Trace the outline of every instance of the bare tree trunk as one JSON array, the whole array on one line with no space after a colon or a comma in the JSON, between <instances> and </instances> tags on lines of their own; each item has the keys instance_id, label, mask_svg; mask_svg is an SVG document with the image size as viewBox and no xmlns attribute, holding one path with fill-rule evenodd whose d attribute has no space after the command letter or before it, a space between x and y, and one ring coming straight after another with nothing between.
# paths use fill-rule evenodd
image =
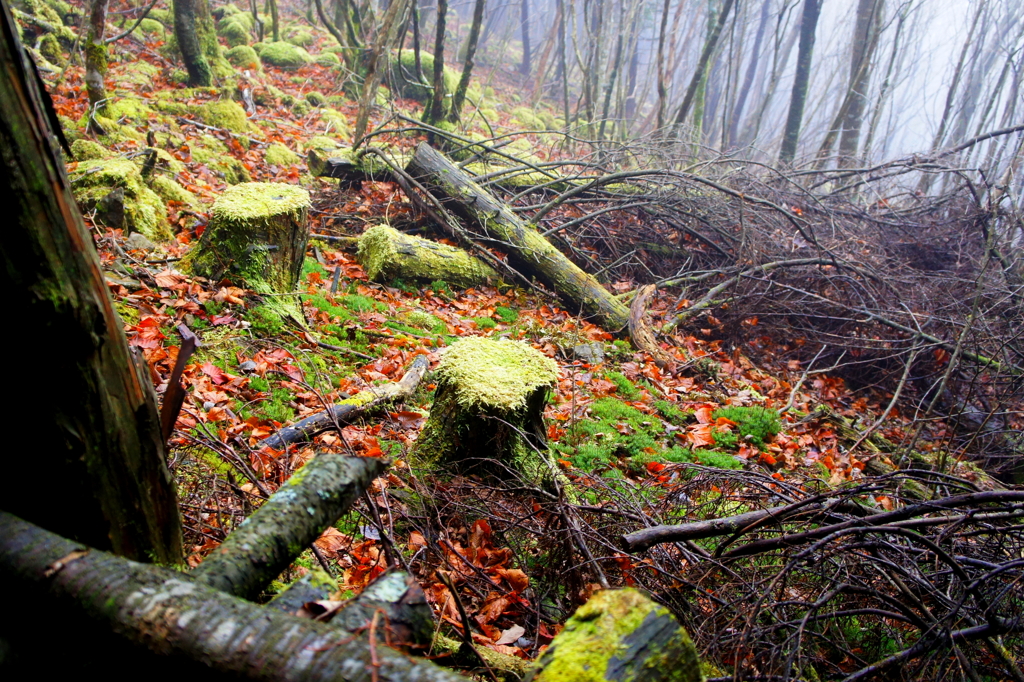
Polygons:
<instances>
[{"instance_id":1,"label":"bare tree trunk","mask_svg":"<svg viewBox=\"0 0 1024 682\"><path fill-rule=\"evenodd\" d=\"M600 116L600 122L597 137L599 141L604 139L604 134L610 109L612 93L620 72L623 53L624 31L624 5L620 2L619 32L616 41L616 47L611 61L612 71L605 86L604 100Z\"/></svg>"},{"instance_id":2,"label":"bare tree trunk","mask_svg":"<svg viewBox=\"0 0 1024 682\"><path fill-rule=\"evenodd\" d=\"M174 20L175 35L189 76L188 85L194 87L209 87L212 83L212 73L204 51L197 23L203 20L203 15L209 15L207 0L173 0Z\"/></svg>"},{"instance_id":3,"label":"bare tree trunk","mask_svg":"<svg viewBox=\"0 0 1024 682\"><path fill-rule=\"evenodd\" d=\"M559 20L558 39L559 43L558 47L559 53L559 69L561 73L562 93L563 115L564 124L567 132L570 125L569 108L569 93L568 78L569 78L566 54L567 47L566 42L566 14L564 4L565 0L556 0L558 9Z\"/></svg>"},{"instance_id":4,"label":"bare tree trunk","mask_svg":"<svg viewBox=\"0 0 1024 682\"><path fill-rule=\"evenodd\" d=\"M270 8L271 20L272 38L275 43L281 40L280 35L279 14L278 9L277 0L268 0L269 10Z\"/></svg>"},{"instance_id":5,"label":"bare tree trunk","mask_svg":"<svg viewBox=\"0 0 1024 682\"><path fill-rule=\"evenodd\" d=\"M897 23L893 43L884 78L874 106L862 152L862 156L869 157L874 140L881 114L892 88L892 78L902 42L903 32L911 6L911 2L907 2L898 10Z\"/></svg>"},{"instance_id":6,"label":"bare tree trunk","mask_svg":"<svg viewBox=\"0 0 1024 682\"><path fill-rule=\"evenodd\" d=\"M384 66L393 47L398 43L399 31L407 4L407 0L392 0L384 14L366 58L367 70L360 99L353 139L355 147L361 143L367 127L371 110L376 100L376 95L384 70Z\"/></svg>"},{"instance_id":7,"label":"bare tree trunk","mask_svg":"<svg viewBox=\"0 0 1024 682\"><path fill-rule=\"evenodd\" d=\"M805 0L801 22L800 40L796 71L786 125L779 157L779 165L792 164L796 151L807 94L810 76L816 29L821 7L821 0Z\"/></svg>"},{"instance_id":8,"label":"bare tree trunk","mask_svg":"<svg viewBox=\"0 0 1024 682\"><path fill-rule=\"evenodd\" d=\"M738 97L733 109L727 140L727 148L736 147L740 123L745 107L747 99L753 85L760 59L760 51L770 14L771 4L770 0L765 0L762 5L759 23L743 83L739 90Z\"/></svg>"},{"instance_id":9,"label":"bare tree trunk","mask_svg":"<svg viewBox=\"0 0 1024 682\"><path fill-rule=\"evenodd\" d=\"M773 57L771 73L764 89L764 94L756 111L752 113L744 126L738 142L742 145L751 144L758 138L764 117L775 95L784 65L788 62L789 56L797 42L799 31L799 21L793 24L784 36L777 35L782 28L782 16L780 15L779 24L776 28L776 45Z\"/></svg>"},{"instance_id":10,"label":"bare tree trunk","mask_svg":"<svg viewBox=\"0 0 1024 682\"><path fill-rule=\"evenodd\" d=\"M858 156L860 139L875 49L879 41L879 33L881 29L881 17L884 10L884 0L859 0L850 70L850 102L843 120L839 147L840 165L855 165Z\"/></svg>"},{"instance_id":11,"label":"bare tree trunk","mask_svg":"<svg viewBox=\"0 0 1024 682\"><path fill-rule=\"evenodd\" d=\"M529 76L532 70L532 61L530 35L530 25L529 0L520 0L521 14L520 20L521 24L522 58L519 68L519 72L525 76Z\"/></svg>"},{"instance_id":12,"label":"bare tree trunk","mask_svg":"<svg viewBox=\"0 0 1024 682\"><path fill-rule=\"evenodd\" d=\"M735 3L735 0L725 0L725 3L706 41L695 71L686 92L674 118L674 127L678 130L688 117L699 87L704 80L711 57L718 43L722 30Z\"/></svg>"},{"instance_id":13,"label":"bare tree trunk","mask_svg":"<svg viewBox=\"0 0 1024 682\"><path fill-rule=\"evenodd\" d=\"M656 128L659 132L664 128L667 103L667 91L668 87L665 62L665 48L666 32L671 0L664 0L663 9L660 25L657 53L657 109Z\"/></svg>"},{"instance_id":14,"label":"bare tree trunk","mask_svg":"<svg viewBox=\"0 0 1024 682\"><path fill-rule=\"evenodd\" d=\"M105 28L108 4L108 0L93 0L90 11L89 31L85 46L85 80L90 107L94 112L104 106L107 98L105 87L105 78L107 71L107 48L105 42Z\"/></svg>"},{"instance_id":15,"label":"bare tree trunk","mask_svg":"<svg viewBox=\"0 0 1024 682\"><path fill-rule=\"evenodd\" d=\"M424 111L424 121L429 124L435 125L444 119L444 98L445 94L444 75L444 54L446 23L448 5L447 0L438 0L436 26L432 80L433 88L432 96Z\"/></svg>"},{"instance_id":16,"label":"bare tree trunk","mask_svg":"<svg viewBox=\"0 0 1024 682\"><path fill-rule=\"evenodd\" d=\"M63 164L52 142L57 123L47 117L43 97L20 43L18 31L5 2L0 19L0 87L0 193L13 198L0 247L0 281L10 319L31 320L35 331L30 338L13 334L5 335L5 353L32 374L29 381L18 382L18 400L32 408L21 411L17 428L9 429L5 443L13 455L5 460L6 485L0 503L5 510L76 540L144 561L181 562L181 529L173 481L167 468L155 398L145 361L132 356L120 322L114 311L93 243L71 194ZM44 478L45 501L32 481Z\"/></svg>"},{"instance_id":17,"label":"bare tree trunk","mask_svg":"<svg viewBox=\"0 0 1024 682\"><path fill-rule=\"evenodd\" d=\"M455 122L459 120L470 80L474 63L474 59L478 43L486 0L475 0L473 18L467 39L465 60L461 76L453 99L448 117L450 121Z\"/></svg>"}]
</instances>

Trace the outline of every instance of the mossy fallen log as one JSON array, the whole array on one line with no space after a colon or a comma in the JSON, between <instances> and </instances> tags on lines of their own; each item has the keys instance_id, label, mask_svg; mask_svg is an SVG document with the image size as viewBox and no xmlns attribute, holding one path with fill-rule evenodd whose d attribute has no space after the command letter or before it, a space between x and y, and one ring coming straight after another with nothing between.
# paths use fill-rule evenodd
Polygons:
<instances>
[{"instance_id":1,"label":"mossy fallen log","mask_svg":"<svg viewBox=\"0 0 1024 682\"><path fill-rule=\"evenodd\" d=\"M41 657L52 656L54 641L60 642L65 674L99 673L106 679L135 679L143 670L145 676L160 680L208 680L219 679L371 682L465 682L465 678L422 659L412 658L387 647L384 628L358 635L331 625L298 618L236 598L171 569L141 564L71 542L4 512L0 512L0 574L8 591L5 606L20 617L0 620L0 635L12 645L15 661L4 660L4 672L19 680L38 674Z\"/></svg>"},{"instance_id":2,"label":"mossy fallen log","mask_svg":"<svg viewBox=\"0 0 1024 682\"><path fill-rule=\"evenodd\" d=\"M182 267L194 274L214 280L228 277L259 293L268 294L293 291L299 278L308 240L307 212L310 205L309 193L304 189L280 183L242 183L228 188L215 202L208 225L199 241L182 261Z\"/></svg>"},{"instance_id":3,"label":"mossy fallen log","mask_svg":"<svg viewBox=\"0 0 1024 682\"><path fill-rule=\"evenodd\" d=\"M319 455L296 472L254 513L230 533L227 539L192 572L192 578L238 597L252 598L275 578L330 525L336 521L369 486L371 481L386 468L385 459L349 457L325 453Z\"/></svg>"},{"instance_id":4,"label":"mossy fallen log","mask_svg":"<svg viewBox=\"0 0 1024 682\"><path fill-rule=\"evenodd\" d=\"M421 142L407 167L407 171L450 210L468 223L488 245L508 250L511 263L523 274L534 277L555 291L571 309L593 317L596 323L611 331L619 331L627 326L629 310L593 277L578 267L549 242L532 226L519 219L509 207L478 185L444 155Z\"/></svg>"},{"instance_id":5,"label":"mossy fallen log","mask_svg":"<svg viewBox=\"0 0 1024 682\"><path fill-rule=\"evenodd\" d=\"M307 151L307 166L312 176L338 179L345 186L351 186L363 181L394 181L394 171L378 154L359 153L349 148L326 149L312 148ZM400 155L396 163L403 164L408 160Z\"/></svg>"},{"instance_id":6,"label":"mossy fallen log","mask_svg":"<svg viewBox=\"0 0 1024 682\"><path fill-rule=\"evenodd\" d=\"M696 650L689 636L667 609L655 603L634 588L599 591L570 618L548 648L527 673L524 682L626 682L700 682L704 680Z\"/></svg>"},{"instance_id":7,"label":"mossy fallen log","mask_svg":"<svg viewBox=\"0 0 1024 682\"><path fill-rule=\"evenodd\" d=\"M365 231L359 240L357 258L371 280L387 283L397 278L410 282L425 283L441 280L456 287L465 288L495 283L501 278L494 269L466 251L450 246L402 233L387 225L377 225Z\"/></svg>"},{"instance_id":8,"label":"mossy fallen log","mask_svg":"<svg viewBox=\"0 0 1024 682\"><path fill-rule=\"evenodd\" d=\"M547 442L542 414L551 386L558 377L558 368L554 362L525 343L504 339L495 340L471 337L458 341L447 349L436 371L437 387L429 418L415 445L413 460L418 465L429 467L440 466L458 473L485 473L507 479L512 471L534 479L541 479L549 472L542 456Z\"/></svg>"}]
</instances>

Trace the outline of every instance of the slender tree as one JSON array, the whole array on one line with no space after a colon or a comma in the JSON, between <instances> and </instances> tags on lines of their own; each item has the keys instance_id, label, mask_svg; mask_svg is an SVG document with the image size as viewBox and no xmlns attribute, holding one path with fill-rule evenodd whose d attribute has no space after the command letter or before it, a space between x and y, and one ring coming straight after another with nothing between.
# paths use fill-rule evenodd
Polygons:
<instances>
[{"instance_id":1,"label":"slender tree","mask_svg":"<svg viewBox=\"0 0 1024 682\"><path fill-rule=\"evenodd\" d=\"M108 4L109 0L93 0L90 10L89 28L85 45L85 78L87 93L91 109L95 111L102 107L107 99L105 80L108 64L105 37L105 29ZM91 117L89 125L93 125Z\"/></svg>"},{"instance_id":2,"label":"slender tree","mask_svg":"<svg viewBox=\"0 0 1024 682\"><path fill-rule=\"evenodd\" d=\"M458 122L463 107L474 64L474 59L481 29L486 0L475 0L473 16L466 44L466 54L462 72L450 108L448 119L453 122Z\"/></svg>"},{"instance_id":3,"label":"slender tree","mask_svg":"<svg viewBox=\"0 0 1024 682\"><path fill-rule=\"evenodd\" d=\"M840 164L845 165L853 164L857 160L864 115L866 107L875 49L879 42L879 35L884 7L884 0L859 0L857 9L854 39L851 52L849 102L842 124L842 133L839 144Z\"/></svg>"},{"instance_id":4,"label":"slender tree","mask_svg":"<svg viewBox=\"0 0 1024 682\"><path fill-rule=\"evenodd\" d=\"M783 140L779 156L780 165L790 165L795 156L807 94L817 25L823 0L805 0L801 22L800 37L797 65Z\"/></svg>"},{"instance_id":5,"label":"slender tree","mask_svg":"<svg viewBox=\"0 0 1024 682\"><path fill-rule=\"evenodd\" d=\"M444 100L446 96L444 78L444 54L446 23L448 5L447 0L438 0L435 38L433 70L432 78L433 90L431 98L424 110L424 121L430 124L436 124L444 119Z\"/></svg>"},{"instance_id":6,"label":"slender tree","mask_svg":"<svg viewBox=\"0 0 1024 682\"><path fill-rule=\"evenodd\" d=\"M678 130L686 120L689 115L699 87L704 80L711 57L716 48L723 29L735 4L736 0L726 0L718 17L707 37L695 71L674 118L674 127Z\"/></svg>"},{"instance_id":7,"label":"slender tree","mask_svg":"<svg viewBox=\"0 0 1024 682\"><path fill-rule=\"evenodd\" d=\"M212 25L207 0L174 0L173 4L175 36L189 76L188 85L194 87L207 87L212 85L213 77L204 46L204 38L208 39L205 34L212 32Z\"/></svg>"},{"instance_id":8,"label":"slender tree","mask_svg":"<svg viewBox=\"0 0 1024 682\"><path fill-rule=\"evenodd\" d=\"M759 21L742 86L739 88L737 100L734 105L730 122L727 143L727 147L735 147L737 143L740 124L748 96L753 88L754 79L756 75L760 61L761 48L771 12L772 0L763 0Z\"/></svg>"},{"instance_id":9,"label":"slender tree","mask_svg":"<svg viewBox=\"0 0 1024 682\"><path fill-rule=\"evenodd\" d=\"M521 16L520 15L522 50L522 59L519 68L519 72L525 76L529 76L532 70L532 60L530 36L530 15L529 0L520 0Z\"/></svg>"}]
</instances>

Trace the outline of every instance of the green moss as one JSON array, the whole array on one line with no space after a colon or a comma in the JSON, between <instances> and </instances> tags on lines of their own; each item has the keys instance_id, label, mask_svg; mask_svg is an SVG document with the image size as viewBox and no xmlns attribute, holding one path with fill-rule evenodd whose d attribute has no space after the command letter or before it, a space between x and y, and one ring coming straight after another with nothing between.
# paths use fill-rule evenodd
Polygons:
<instances>
[{"instance_id":1,"label":"green moss","mask_svg":"<svg viewBox=\"0 0 1024 682\"><path fill-rule=\"evenodd\" d=\"M275 42L265 44L259 54L261 60L265 63L279 68L292 69L304 66L312 62L312 57L303 48L287 42Z\"/></svg>"},{"instance_id":2,"label":"green moss","mask_svg":"<svg viewBox=\"0 0 1024 682\"><path fill-rule=\"evenodd\" d=\"M716 450L697 449L692 452L692 461L696 463L715 468L739 470L743 468L744 463L740 460L733 456Z\"/></svg>"},{"instance_id":3,"label":"green moss","mask_svg":"<svg viewBox=\"0 0 1024 682\"><path fill-rule=\"evenodd\" d=\"M337 67L341 65L341 61L337 54L330 52L322 52L315 56L315 64L329 68Z\"/></svg>"},{"instance_id":4,"label":"green moss","mask_svg":"<svg viewBox=\"0 0 1024 682\"><path fill-rule=\"evenodd\" d=\"M619 395L628 400L638 400L642 398L642 394L630 380L621 373L611 371L605 373L605 378L615 384Z\"/></svg>"},{"instance_id":5,"label":"green moss","mask_svg":"<svg viewBox=\"0 0 1024 682\"><path fill-rule=\"evenodd\" d=\"M421 71L424 82L417 82L415 68L415 53L411 50L402 50L389 71L389 87L399 97L424 102L428 101L431 96L432 88L429 84L433 78L434 60L433 55L424 51L420 52ZM446 66L444 70L445 89L447 93L453 93L458 85L459 74ZM446 108L450 104L451 98L446 98Z\"/></svg>"},{"instance_id":6,"label":"green moss","mask_svg":"<svg viewBox=\"0 0 1024 682\"><path fill-rule=\"evenodd\" d=\"M450 246L404 234L386 225L378 225L367 230L359 239L357 258L371 280L388 282L398 276L405 280L428 282L441 277L457 286L463 287L478 286L486 282L499 280L498 274L490 267L466 252Z\"/></svg>"},{"instance_id":7,"label":"green moss","mask_svg":"<svg viewBox=\"0 0 1024 682\"><path fill-rule=\"evenodd\" d=\"M307 140L303 145L304 151L314 150L323 151L332 151L336 149L340 146L340 143L336 140L326 136L315 136Z\"/></svg>"},{"instance_id":8,"label":"green moss","mask_svg":"<svg viewBox=\"0 0 1024 682\"><path fill-rule=\"evenodd\" d=\"M509 324L513 324L518 320L519 314L517 310L515 309L502 306L495 307L495 313L503 323Z\"/></svg>"},{"instance_id":9,"label":"green moss","mask_svg":"<svg viewBox=\"0 0 1024 682\"><path fill-rule=\"evenodd\" d=\"M443 321L431 314L424 311L416 310L412 310L403 315L403 320L410 325L418 329L427 330L437 333L443 333L448 329Z\"/></svg>"},{"instance_id":10,"label":"green moss","mask_svg":"<svg viewBox=\"0 0 1024 682\"><path fill-rule=\"evenodd\" d=\"M284 319L279 310L272 306L262 305L250 309L246 315L246 319L250 322L253 333L262 337L271 337L280 333L284 326ZM277 421L284 421L287 419L276 418Z\"/></svg>"},{"instance_id":11,"label":"green moss","mask_svg":"<svg viewBox=\"0 0 1024 682\"><path fill-rule=\"evenodd\" d=\"M341 112L331 108L321 108L318 113L318 120L324 127L324 134L329 133L345 139L351 138L351 132L348 120Z\"/></svg>"},{"instance_id":12,"label":"green moss","mask_svg":"<svg viewBox=\"0 0 1024 682\"><path fill-rule=\"evenodd\" d=\"M283 144L275 142L269 145L264 153L264 159L267 164L281 166L294 165L299 163L303 160L300 156L289 149Z\"/></svg>"},{"instance_id":13,"label":"green moss","mask_svg":"<svg viewBox=\"0 0 1024 682\"><path fill-rule=\"evenodd\" d=\"M132 97L121 97L107 104L104 114L116 121L121 122L126 121L135 124L142 124L148 121L153 112L142 100Z\"/></svg>"},{"instance_id":14,"label":"green moss","mask_svg":"<svg viewBox=\"0 0 1024 682\"><path fill-rule=\"evenodd\" d=\"M108 74L108 79L118 87L131 90L136 89L142 89L149 90L153 88L155 79L161 72L160 68L143 60L134 60L112 66Z\"/></svg>"},{"instance_id":15,"label":"green moss","mask_svg":"<svg viewBox=\"0 0 1024 682\"><path fill-rule=\"evenodd\" d=\"M74 160L79 161L102 159L115 155L101 145L90 140L82 139L78 139L73 142L71 146L71 150Z\"/></svg>"},{"instance_id":16,"label":"green moss","mask_svg":"<svg viewBox=\"0 0 1024 682\"><path fill-rule=\"evenodd\" d=\"M239 45L228 50L225 54L227 61L237 68L242 69L258 70L260 67L260 61L258 56L254 49L247 45Z\"/></svg>"},{"instance_id":17,"label":"green moss","mask_svg":"<svg viewBox=\"0 0 1024 682\"><path fill-rule=\"evenodd\" d=\"M382 311L387 310L387 306L367 296L356 294L349 294L340 297L340 301L344 307L353 312L359 313L375 311Z\"/></svg>"},{"instance_id":18,"label":"green moss","mask_svg":"<svg viewBox=\"0 0 1024 682\"><path fill-rule=\"evenodd\" d=\"M229 19L221 22L217 30L217 34L224 39L228 44L232 48L243 45L247 45L250 41L250 30L240 21L235 17L249 16L239 14L233 16Z\"/></svg>"},{"instance_id":19,"label":"green moss","mask_svg":"<svg viewBox=\"0 0 1024 682\"><path fill-rule=\"evenodd\" d=\"M684 412L674 405L674 404L664 400L657 400L652 405L663 418L670 423L679 426L684 426L689 422L693 412L691 411Z\"/></svg>"},{"instance_id":20,"label":"green moss","mask_svg":"<svg viewBox=\"0 0 1024 682\"><path fill-rule=\"evenodd\" d=\"M326 105L327 101L326 97L322 93L315 91L310 91L304 97L306 102L315 107L322 107Z\"/></svg>"},{"instance_id":21,"label":"green moss","mask_svg":"<svg viewBox=\"0 0 1024 682\"><path fill-rule=\"evenodd\" d=\"M511 411L525 406L526 399L533 391L553 383L559 377L557 364L525 343L504 339L495 340L469 336L448 347L437 369L438 379L455 385L457 401L461 407Z\"/></svg>"},{"instance_id":22,"label":"green moss","mask_svg":"<svg viewBox=\"0 0 1024 682\"><path fill-rule=\"evenodd\" d=\"M496 328L497 324L492 318L486 317L475 317L477 318L472 318L478 329L489 329Z\"/></svg>"},{"instance_id":23,"label":"green moss","mask_svg":"<svg viewBox=\"0 0 1024 682\"><path fill-rule=\"evenodd\" d=\"M198 198L192 193L186 190L174 180L164 175L157 174L153 176L149 184L152 190L165 201L174 201L180 203L186 207L194 208L198 207L199 203Z\"/></svg>"},{"instance_id":24,"label":"green moss","mask_svg":"<svg viewBox=\"0 0 1024 682\"><path fill-rule=\"evenodd\" d=\"M311 32L305 29L297 29L290 31L285 39L285 42L304 48L307 48L313 45L316 41Z\"/></svg>"},{"instance_id":25,"label":"green moss","mask_svg":"<svg viewBox=\"0 0 1024 682\"><path fill-rule=\"evenodd\" d=\"M355 319L349 310L333 303L323 296L319 295L306 296L302 297L304 302L310 304L317 309L336 319L339 323ZM339 328L336 332L341 333L344 331Z\"/></svg>"},{"instance_id":26,"label":"green moss","mask_svg":"<svg viewBox=\"0 0 1024 682\"><path fill-rule=\"evenodd\" d=\"M214 127L230 131L239 134L245 134L252 131L252 126L244 109L236 102L226 99L202 104L197 113L204 123Z\"/></svg>"},{"instance_id":27,"label":"green moss","mask_svg":"<svg viewBox=\"0 0 1024 682\"><path fill-rule=\"evenodd\" d=\"M724 447L733 447L737 445L740 439L748 440L757 446L762 448L780 432L782 424L777 410L756 406L749 407L737 406L728 406L716 410L713 414L714 419L725 418L737 423L733 431L725 432L714 432L715 443Z\"/></svg>"},{"instance_id":28,"label":"green moss","mask_svg":"<svg viewBox=\"0 0 1024 682\"><path fill-rule=\"evenodd\" d=\"M656 604L634 588L599 591L569 619L538 662L532 682L603 682L607 679L627 680L647 678L646 667L656 668L659 672L658 678L671 682L700 682L704 679L695 648L687 633L664 607ZM642 662L638 665L629 663L636 649L645 649L637 658Z\"/></svg>"},{"instance_id":29,"label":"green moss","mask_svg":"<svg viewBox=\"0 0 1024 682\"><path fill-rule=\"evenodd\" d=\"M137 165L128 159L117 157L107 159L83 161L69 174L72 190L79 205L89 211L93 208L114 189L121 188L124 192L125 219L127 228L131 231L137 231L154 241L164 241L172 238L165 204L157 194L143 183Z\"/></svg>"},{"instance_id":30,"label":"green moss","mask_svg":"<svg viewBox=\"0 0 1024 682\"><path fill-rule=\"evenodd\" d=\"M40 40L38 49L41 55L48 61L61 69L67 65L68 60L56 36L51 33L43 35Z\"/></svg>"},{"instance_id":31,"label":"green moss","mask_svg":"<svg viewBox=\"0 0 1024 682\"><path fill-rule=\"evenodd\" d=\"M152 38L157 38L162 37L165 33L165 29L162 23L148 16L140 22L139 29L142 33Z\"/></svg>"}]
</instances>

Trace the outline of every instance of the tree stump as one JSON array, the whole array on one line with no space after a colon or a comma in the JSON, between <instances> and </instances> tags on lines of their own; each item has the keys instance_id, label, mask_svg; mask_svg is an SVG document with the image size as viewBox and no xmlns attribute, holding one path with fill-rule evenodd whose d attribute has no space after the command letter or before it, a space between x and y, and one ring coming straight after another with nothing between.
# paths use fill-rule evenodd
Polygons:
<instances>
[{"instance_id":1,"label":"tree stump","mask_svg":"<svg viewBox=\"0 0 1024 682\"><path fill-rule=\"evenodd\" d=\"M696 650L689 636L667 609L655 603L634 588L599 591L570 618L545 652L526 675L525 682L559 682L563 680L655 682L700 682L704 680Z\"/></svg>"},{"instance_id":2,"label":"tree stump","mask_svg":"<svg viewBox=\"0 0 1024 682\"><path fill-rule=\"evenodd\" d=\"M310 203L309 192L291 185L275 183L243 183L228 188L214 204L209 223L199 242L183 261L183 266L194 274L215 280L227 277L259 293L280 293L294 290L299 278L308 240L307 213Z\"/></svg>"},{"instance_id":3,"label":"tree stump","mask_svg":"<svg viewBox=\"0 0 1024 682\"><path fill-rule=\"evenodd\" d=\"M483 285L498 281L500 277L494 269L464 250L402 233L386 225L380 225L369 228L360 238L357 258L371 280L387 283L396 278L413 282L426 283L441 280L456 287L465 288Z\"/></svg>"},{"instance_id":4,"label":"tree stump","mask_svg":"<svg viewBox=\"0 0 1024 682\"><path fill-rule=\"evenodd\" d=\"M516 473L534 479L543 479L548 473L546 464L539 452L546 448L546 433L541 416L551 386L559 375L556 363L525 343L504 339L494 340L472 337L457 341L446 351L436 371L437 390L429 418L416 444L413 456L415 464L427 467L439 466L460 474L475 473L507 478Z\"/></svg>"}]
</instances>

